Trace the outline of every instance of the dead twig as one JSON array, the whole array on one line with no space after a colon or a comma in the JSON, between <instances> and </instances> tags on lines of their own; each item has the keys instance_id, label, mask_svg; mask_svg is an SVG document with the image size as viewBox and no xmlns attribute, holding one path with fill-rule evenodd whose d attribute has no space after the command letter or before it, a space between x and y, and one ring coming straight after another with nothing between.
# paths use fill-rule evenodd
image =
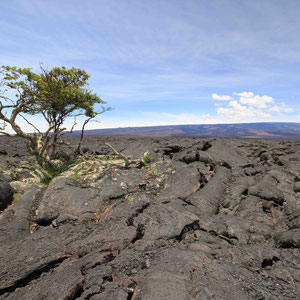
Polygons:
<instances>
[{"instance_id":1,"label":"dead twig","mask_svg":"<svg viewBox=\"0 0 300 300\"><path fill-rule=\"evenodd\" d=\"M111 149L116 155L125 161L125 167L127 168L129 166L130 162L127 156L126 156L120 152L115 149L111 144L109 144L107 140L103 140L104 145L105 145Z\"/></svg>"}]
</instances>

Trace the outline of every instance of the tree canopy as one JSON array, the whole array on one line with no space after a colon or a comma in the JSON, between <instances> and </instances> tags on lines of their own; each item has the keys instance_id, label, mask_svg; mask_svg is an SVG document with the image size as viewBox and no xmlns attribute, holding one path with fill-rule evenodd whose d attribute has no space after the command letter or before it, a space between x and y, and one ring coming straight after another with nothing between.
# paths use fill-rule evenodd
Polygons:
<instances>
[{"instance_id":1,"label":"tree canopy","mask_svg":"<svg viewBox=\"0 0 300 300\"><path fill-rule=\"evenodd\" d=\"M29 151L37 157L39 163L45 167L55 155L57 146L66 143L60 138L68 132L72 132L76 124L76 118L83 115L86 119L84 125L91 119L95 117L99 114L107 110L103 106L100 111L95 110L95 104L106 104L103 100L87 88L89 76L85 71L75 68L68 69L64 67L56 67L48 71L41 67L40 73L35 73L29 68L21 68L6 66L2 66L0 70L0 119L2 123L0 126L0 133L10 135L7 131L7 124L9 124L17 135L27 139ZM44 120L47 125L47 131L42 131L37 124L34 124L30 119L30 115L40 115ZM25 132L17 123L20 117L25 120L27 124L31 126L34 133L32 134ZM68 131L64 124L66 119L71 117L74 118L73 126ZM12 93L13 91L15 96L11 97Z\"/></svg>"}]
</instances>

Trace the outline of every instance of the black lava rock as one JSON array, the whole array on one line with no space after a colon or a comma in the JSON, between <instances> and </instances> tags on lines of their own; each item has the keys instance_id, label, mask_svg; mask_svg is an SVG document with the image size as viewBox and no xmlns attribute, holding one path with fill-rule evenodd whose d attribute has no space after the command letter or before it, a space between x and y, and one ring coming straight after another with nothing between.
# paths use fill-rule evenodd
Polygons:
<instances>
[{"instance_id":1,"label":"black lava rock","mask_svg":"<svg viewBox=\"0 0 300 300\"><path fill-rule=\"evenodd\" d=\"M12 203L13 199L13 195L14 193L12 188L8 182L4 181L0 181L0 210L2 210L6 208L6 207Z\"/></svg>"}]
</instances>

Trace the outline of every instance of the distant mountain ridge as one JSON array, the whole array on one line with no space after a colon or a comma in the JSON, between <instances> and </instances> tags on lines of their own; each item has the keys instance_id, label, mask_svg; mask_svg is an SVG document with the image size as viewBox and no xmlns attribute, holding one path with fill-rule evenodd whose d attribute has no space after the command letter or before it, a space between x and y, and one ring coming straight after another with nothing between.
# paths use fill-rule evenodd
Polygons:
<instances>
[{"instance_id":1,"label":"distant mountain ridge","mask_svg":"<svg viewBox=\"0 0 300 300\"><path fill-rule=\"evenodd\" d=\"M195 125L172 125L160 126L138 127L115 128L107 129L102 129L86 130L84 134L91 135L121 135L126 136L130 135L139 136L186 136L209 137L220 137L243 138L300 138L300 123L276 122L263 122L261 123L251 123L229 124L217 124ZM71 134L76 135L80 134L80 131L76 131Z\"/></svg>"}]
</instances>

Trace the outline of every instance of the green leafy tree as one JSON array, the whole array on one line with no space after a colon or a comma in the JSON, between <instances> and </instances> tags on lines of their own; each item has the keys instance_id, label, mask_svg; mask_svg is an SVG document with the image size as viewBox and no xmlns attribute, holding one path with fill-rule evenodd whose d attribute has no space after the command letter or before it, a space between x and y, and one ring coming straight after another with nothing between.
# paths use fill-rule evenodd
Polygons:
<instances>
[{"instance_id":1,"label":"green leafy tree","mask_svg":"<svg viewBox=\"0 0 300 300\"><path fill-rule=\"evenodd\" d=\"M87 88L89 76L85 71L75 68L67 69L64 67L57 67L48 71L42 68L39 74L35 73L29 68L22 68L3 66L0 69L0 120L3 122L0 125L0 133L11 136L7 131L8 123L17 135L26 139L28 148L31 154L35 155L39 164L46 169L51 165L51 161L55 156L59 145L66 144L62 137L64 134L72 132L76 124L76 117L85 116L84 126L93 118L107 110L103 106L101 111L96 111L94 107L97 104L106 104L97 95ZM33 115L40 115L44 120L47 125L47 130L43 131L29 119ZM24 120L32 127L33 133L26 133L17 123L20 118ZM68 130L64 127L65 121L69 118L74 118L72 128ZM12 98L11 94L15 94Z\"/></svg>"}]
</instances>

